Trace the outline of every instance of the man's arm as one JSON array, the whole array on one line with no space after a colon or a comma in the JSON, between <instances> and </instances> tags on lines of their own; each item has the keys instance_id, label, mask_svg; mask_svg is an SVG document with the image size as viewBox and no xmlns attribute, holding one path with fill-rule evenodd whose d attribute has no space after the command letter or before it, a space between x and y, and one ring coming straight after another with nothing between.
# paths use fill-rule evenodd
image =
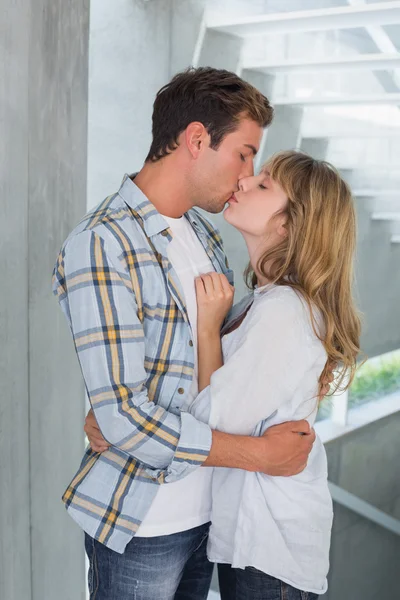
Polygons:
<instances>
[{"instance_id":1,"label":"man's arm","mask_svg":"<svg viewBox=\"0 0 400 600\"><path fill-rule=\"evenodd\" d=\"M115 240L106 241L94 231L83 231L69 240L64 251L60 255L55 269L53 289L69 322L90 402L97 422L106 441L136 459L151 471L152 476L161 482L174 480L183 477L202 464L209 454L212 437L210 427L187 413L178 416L165 410L150 400L146 387L144 331L137 314L137 306L128 269L119 257L122 252Z\"/></svg>"},{"instance_id":2,"label":"man's arm","mask_svg":"<svg viewBox=\"0 0 400 600\"><path fill-rule=\"evenodd\" d=\"M315 439L315 433L306 420L289 422L270 427L262 437L244 436L229 434L213 430L212 435L212 444L210 453L202 466L216 466L236 468L254 472L261 472L271 476L293 476L303 471L305 467Z\"/></svg>"},{"instance_id":3,"label":"man's arm","mask_svg":"<svg viewBox=\"0 0 400 600\"><path fill-rule=\"evenodd\" d=\"M306 420L280 424L269 428L263 437L240 436L212 430L212 443L210 452L202 466L207 467L217 466L234 468L263 473L273 476L292 476L304 470L315 439L315 433ZM86 416L84 429L92 448L96 452L105 452L109 447L99 428L92 410Z\"/></svg>"}]
</instances>

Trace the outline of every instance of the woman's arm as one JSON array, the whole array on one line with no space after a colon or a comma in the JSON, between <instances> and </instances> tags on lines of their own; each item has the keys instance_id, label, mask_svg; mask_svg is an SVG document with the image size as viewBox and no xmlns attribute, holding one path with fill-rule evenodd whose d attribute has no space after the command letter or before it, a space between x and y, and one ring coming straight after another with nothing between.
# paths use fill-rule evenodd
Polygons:
<instances>
[{"instance_id":1,"label":"woman's arm","mask_svg":"<svg viewBox=\"0 0 400 600\"><path fill-rule=\"evenodd\" d=\"M198 337L198 391L200 392L210 384L211 375L223 365L221 339L219 334L214 335L199 332Z\"/></svg>"},{"instance_id":2,"label":"woman's arm","mask_svg":"<svg viewBox=\"0 0 400 600\"><path fill-rule=\"evenodd\" d=\"M222 366L223 362L220 332L223 321L226 315L229 311L232 305L234 293L234 289L229 283L225 275L216 273L211 273L197 278L195 283L196 288L198 315L197 326L198 348L198 387L200 392L210 384L211 375Z\"/></svg>"}]
</instances>

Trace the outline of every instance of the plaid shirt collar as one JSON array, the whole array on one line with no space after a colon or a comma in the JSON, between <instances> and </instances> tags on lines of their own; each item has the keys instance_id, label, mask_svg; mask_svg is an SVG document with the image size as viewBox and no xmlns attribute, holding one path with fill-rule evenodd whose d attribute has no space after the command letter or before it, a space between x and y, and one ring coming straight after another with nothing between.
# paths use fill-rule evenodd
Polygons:
<instances>
[{"instance_id":1,"label":"plaid shirt collar","mask_svg":"<svg viewBox=\"0 0 400 600\"><path fill-rule=\"evenodd\" d=\"M143 226L147 236L151 237L160 233L168 228L168 223L149 200L132 179L136 174L136 173L131 176L125 173L121 186L119 190L119 194L130 208L139 215L143 222Z\"/></svg>"},{"instance_id":2,"label":"plaid shirt collar","mask_svg":"<svg viewBox=\"0 0 400 600\"><path fill-rule=\"evenodd\" d=\"M170 228L169 224L135 183L133 180L137 173L131 175L125 174L121 186L119 190L119 194L130 208L139 215L143 222L143 227L148 237L152 237ZM196 211L190 210L183 215L188 219L198 236L202 239L206 246L210 246L209 241L203 230L199 225L196 219ZM169 229L169 239L172 239L172 233Z\"/></svg>"}]
</instances>

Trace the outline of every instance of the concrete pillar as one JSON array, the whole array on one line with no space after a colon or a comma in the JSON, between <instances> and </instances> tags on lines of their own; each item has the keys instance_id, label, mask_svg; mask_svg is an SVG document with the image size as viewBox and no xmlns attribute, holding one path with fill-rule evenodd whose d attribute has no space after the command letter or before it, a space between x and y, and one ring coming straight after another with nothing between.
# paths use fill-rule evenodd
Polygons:
<instances>
[{"instance_id":1,"label":"concrete pillar","mask_svg":"<svg viewBox=\"0 0 400 600\"><path fill-rule=\"evenodd\" d=\"M37 0L33 3L11 0L1 0L2 6L0 68L2 85L0 89L0 120L3 125L0 145L1 193L4 210L0 225L0 279L3 283L0 304L0 324L2 343L0 348L1 410L0 428L1 477L0 496L0 597L5 600L83 600L85 596L83 535L67 516L61 501L61 495L78 467L84 448L83 430L84 398L82 379L66 322L51 293L51 273L61 243L86 210L87 94L89 0Z\"/></svg>"},{"instance_id":2,"label":"concrete pillar","mask_svg":"<svg viewBox=\"0 0 400 600\"><path fill-rule=\"evenodd\" d=\"M224 4L220 0L170 0L171 14L170 18L171 28L170 53L170 76L190 66L209 66L237 72L240 70L240 62L243 39L235 36L207 29L207 14Z\"/></svg>"},{"instance_id":3,"label":"concrete pillar","mask_svg":"<svg viewBox=\"0 0 400 600\"><path fill-rule=\"evenodd\" d=\"M353 189L354 183L354 169L350 168L341 168L339 169L341 177L347 182L349 186Z\"/></svg>"},{"instance_id":4,"label":"concrete pillar","mask_svg":"<svg viewBox=\"0 0 400 600\"><path fill-rule=\"evenodd\" d=\"M355 197L356 202L358 234L356 264L356 293L360 309L363 314L362 350L370 357L400 348L400 339L399 328L395 326L400 322L400 305L398 300L400 285L400 275L398 267L400 263L400 246L389 242L392 234L390 221L382 220L372 220L371 216L375 206L374 200L366 197Z\"/></svg>"},{"instance_id":5,"label":"concrete pillar","mask_svg":"<svg viewBox=\"0 0 400 600\"><path fill-rule=\"evenodd\" d=\"M275 114L272 126L268 129L260 159L261 164L265 162L271 155L281 150L298 149L300 141L300 133L303 114L303 108L296 106L277 105L275 108Z\"/></svg>"},{"instance_id":6,"label":"concrete pillar","mask_svg":"<svg viewBox=\"0 0 400 600\"><path fill-rule=\"evenodd\" d=\"M0 223L0 279L1 283L0 304L0 457L0 598L7 600L31 599L30 565L29 464L28 340L28 283L27 279L28 233L27 211L28 203L28 106L29 6L25 8L23 1L1 0L0 39L0 121L1 125L0 148L0 192L2 212Z\"/></svg>"},{"instance_id":7,"label":"concrete pillar","mask_svg":"<svg viewBox=\"0 0 400 600\"><path fill-rule=\"evenodd\" d=\"M268 98L271 100L273 91L273 87L275 82L275 76L266 74L259 71L248 69L243 69L240 74L241 77L255 87Z\"/></svg>"},{"instance_id":8,"label":"concrete pillar","mask_svg":"<svg viewBox=\"0 0 400 600\"><path fill-rule=\"evenodd\" d=\"M171 77L170 58L178 59L180 37L185 35L184 23L177 21L181 28L175 30L175 41L171 35L171 26L174 16L170 0L153 0L149 3L129 0L97 0L91 4L90 35L88 162L88 208L93 207L119 188L124 173L139 170L142 166L151 144L151 119L154 99L157 92ZM177 71L191 65L191 54L185 57L185 63L174 64ZM173 42L178 45L173 53Z\"/></svg>"},{"instance_id":9,"label":"concrete pillar","mask_svg":"<svg viewBox=\"0 0 400 600\"><path fill-rule=\"evenodd\" d=\"M240 67L240 59L243 42L242 38L235 36L206 29L204 35L200 51L198 55L198 59L195 66L209 66L234 72L238 71Z\"/></svg>"},{"instance_id":10,"label":"concrete pillar","mask_svg":"<svg viewBox=\"0 0 400 600\"><path fill-rule=\"evenodd\" d=\"M243 69L241 73L242 77L262 92L265 96L271 100L273 93L276 79L274 75L270 75L249 69ZM258 155L255 161L255 171L257 172L263 163L264 151L269 130L267 128L264 132ZM275 118L271 126L275 127Z\"/></svg>"},{"instance_id":11,"label":"concrete pillar","mask_svg":"<svg viewBox=\"0 0 400 600\"><path fill-rule=\"evenodd\" d=\"M89 0L35 0L31 12L29 87L29 201L28 208L29 230L29 391L30 413L31 483L32 600L84 599L84 564L83 537L81 531L72 524L60 500L60 496L79 465L84 447L82 426L85 412L83 384L67 323L49 289L49 279L59 246L86 211L87 156L88 43L89 25Z\"/></svg>"},{"instance_id":12,"label":"concrete pillar","mask_svg":"<svg viewBox=\"0 0 400 600\"><path fill-rule=\"evenodd\" d=\"M329 145L329 138L302 138L300 145L300 149L314 158L321 160L325 160L326 158Z\"/></svg>"},{"instance_id":13,"label":"concrete pillar","mask_svg":"<svg viewBox=\"0 0 400 600\"><path fill-rule=\"evenodd\" d=\"M170 68L169 79L175 74L185 69L189 66L197 64L206 31L205 14L206 0L171 0L171 30L170 53Z\"/></svg>"}]
</instances>

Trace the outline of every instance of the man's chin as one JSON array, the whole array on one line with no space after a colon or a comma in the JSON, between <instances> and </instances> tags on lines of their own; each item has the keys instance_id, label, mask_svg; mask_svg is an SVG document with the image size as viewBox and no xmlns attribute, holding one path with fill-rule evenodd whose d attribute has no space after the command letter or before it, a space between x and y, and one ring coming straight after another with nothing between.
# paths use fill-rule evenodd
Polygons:
<instances>
[{"instance_id":1,"label":"man's chin","mask_svg":"<svg viewBox=\"0 0 400 600\"><path fill-rule=\"evenodd\" d=\"M202 203L197 203L197 207L202 209L211 214L220 214L224 209L227 205L229 198L227 199L218 199L214 198L213 200L209 201L207 205L206 205Z\"/></svg>"},{"instance_id":2,"label":"man's chin","mask_svg":"<svg viewBox=\"0 0 400 600\"><path fill-rule=\"evenodd\" d=\"M208 210L209 213L214 214L218 214L222 213L227 204L226 200L223 204L220 202L210 205L207 210Z\"/></svg>"}]
</instances>

